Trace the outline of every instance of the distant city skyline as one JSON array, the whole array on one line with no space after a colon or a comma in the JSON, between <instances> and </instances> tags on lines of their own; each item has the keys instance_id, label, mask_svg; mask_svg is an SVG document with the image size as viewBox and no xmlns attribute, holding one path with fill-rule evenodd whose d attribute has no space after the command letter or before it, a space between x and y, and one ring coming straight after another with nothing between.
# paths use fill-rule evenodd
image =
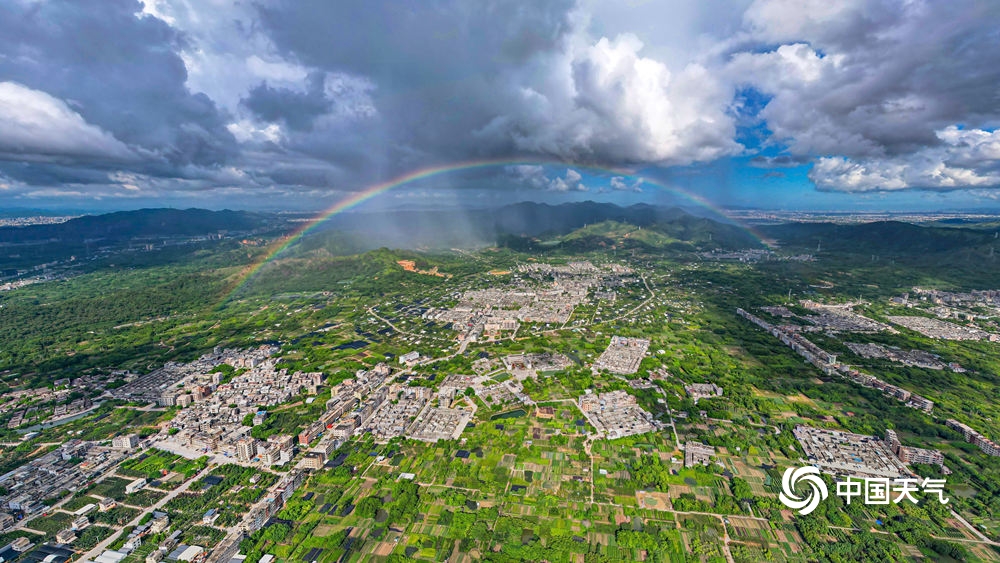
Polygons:
<instances>
[{"instance_id":1,"label":"distant city skyline","mask_svg":"<svg viewBox=\"0 0 1000 563\"><path fill-rule=\"evenodd\" d=\"M586 200L673 205L821 211L918 212L1000 209L1000 35L1000 3L979 0L944 3L927 0L636 2L558 1L541 4L502 0L475 7L452 0L414 5L267 0L253 3L191 3L184 0L116 0L82 8L68 2L12 0L0 10L0 209L101 211L155 207L321 211L381 185L392 185L358 201L355 208L370 211L414 205L481 207L526 200L554 203Z\"/></svg>"}]
</instances>

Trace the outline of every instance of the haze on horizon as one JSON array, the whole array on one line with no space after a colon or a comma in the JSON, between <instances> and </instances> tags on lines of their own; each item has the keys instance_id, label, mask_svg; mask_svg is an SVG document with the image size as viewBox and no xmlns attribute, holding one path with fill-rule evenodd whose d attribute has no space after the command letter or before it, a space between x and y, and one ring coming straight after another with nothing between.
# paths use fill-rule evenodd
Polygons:
<instances>
[{"instance_id":1,"label":"haze on horizon","mask_svg":"<svg viewBox=\"0 0 1000 563\"><path fill-rule=\"evenodd\" d=\"M675 189L715 206L819 210L996 210L1000 191L1000 3L983 0L846 0L756 0L684 2L493 1L483 4L456 1L333 3L316 0L263 0L251 3L174 0L112 0L72 2L10 0L0 8L0 208L123 209L154 206L261 209L322 209L378 183L419 170L489 159L505 163L439 174L406 184L364 204L371 207L434 206L484 207L523 200L676 203Z\"/></svg>"}]
</instances>

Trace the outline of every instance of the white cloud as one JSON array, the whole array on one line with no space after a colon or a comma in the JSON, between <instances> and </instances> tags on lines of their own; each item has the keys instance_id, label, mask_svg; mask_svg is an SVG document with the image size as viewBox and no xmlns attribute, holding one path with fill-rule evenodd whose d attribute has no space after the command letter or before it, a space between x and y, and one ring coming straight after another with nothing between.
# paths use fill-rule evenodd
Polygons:
<instances>
[{"instance_id":1,"label":"white cloud","mask_svg":"<svg viewBox=\"0 0 1000 563\"><path fill-rule=\"evenodd\" d=\"M548 185L548 189L559 192L576 191L588 191L588 189L582 182L582 175L574 169L568 169L563 177L557 177L549 181Z\"/></svg>"},{"instance_id":2,"label":"white cloud","mask_svg":"<svg viewBox=\"0 0 1000 563\"><path fill-rule=\"evenodd\" d=\"M115 159L128 159L134 156L132 152L112 135L87 122L64 102L44 92L32 89L14 82L0 82L0 152L29 158L36 157L99 157Z\"/></svg>"},{"instance_id":3,"label":"white cloud","mask_svg":"<svg viewBox=\"0 0 1000 563\"><path fill-rule=\"evenodd\" d=\"M516 151L548 155L567 160L594 160L602 162L656 163L670 165L710 161L723 156L740 153L743 149L735 140L735 121L727 111L732 92L713 72L698 63L690 63L674 72L655 59L642 56L643 43L634 35L624 34L613 39L603 38L593 41L583 31L567 41L563 51L550 56L537 68L503 77L507 90L494 92L495 116L473 135L480 142L512 142Z\"/></svg>"},{"instance_id":4,"label":"white cloud","mask_svg":"<svg viewBox=\"0 0 1000 563\"><path fill-rule=\"evenodd\" d=\"M309 73L308 69L297 64L290 63L284 60L266 61L256 54L253 54L246 59L246 67L256 78L276 82L282 82L295 83L303 81Z\"/></svg>"},{"instance_id":5,"label":"white cloud","mask_svg":"<svg viewBox=\"0 0 1000 563\"><path fill-rule=\"evenodd\" d=\"M822 190L850 192L890 191L914 188L918 189L947 190L1000 187L1000 131L966 130L952 126L936 132L942 144L895 157L858 159L854 160L844 157L824 157L817 160L809 174L810 179Z\"/></svg>"},{"instance_id":6,"label":"white cloud","mask_svg":"<svg viewBox=\"0 0 1000 563\"><path fill-rule=\"evenodd\" d=\"M279 143L285 138L280 125L276 123L264 124L259 123L249 118L245 118L231 123L227 125L227 129L236 139L239 143L262 142Z\"/></svg>"},{"instance_id":7,"label":"white cloud","mask_svg":"<svg viewBox=\"0 0 1000 563\"><path fill-rule=\"evenodd\" d=\"M625 191L642 192L641 186L643 183L643 178L637 178L631 183L627 181L625 177L618 176L612 177L609 183L611 188L620 191Z\"/></svg>"},{"instance_id":8,"label":"white cloud","mask_svg":"<svg viewBox=\"0 0 1000 563\"><path fill-rule=\"evenodd\" d=\"M580 191L586 192L590 189L583 182L583 176L576 169L568 168L562 177L557 176L549 177L546 173L545 167L541 165L522 164L505 166L505 172L518 182L531 188L555 191L559 192Z\"/></svg>"},{"instance_id":9,"label":"white cloud","mask_svg":"<svg viewBox=\"0 0 1000 563\"><path fill-rule=\"evenodd\" d=\"M772 43L787 43L809 38L826 42L834 40L850 30L857 30L865 26L866 18L870 19L876 11L876 5L882 3L863 0L755 0L744 13L744 22L756 38Z\"/></svg>"},{"instance_id":10,"label":"white cloud","mask_svg":"<svg viewBox=\"0 0 1000 563\"><path fill-rule=\"evenodd\" d=\"M195 2L188 0L142 0L144 14L160 19L184 33L186 40L179 51L187 71L187 85L192 91L204 93L231 112L235 112L241 98L249 89L265 80L274 85L291 87L301 85L310 70L296 61L290 60L279 53L267 35L260 31L255 7L252 3L211 1Z\"/></svg>"}]
</instances>

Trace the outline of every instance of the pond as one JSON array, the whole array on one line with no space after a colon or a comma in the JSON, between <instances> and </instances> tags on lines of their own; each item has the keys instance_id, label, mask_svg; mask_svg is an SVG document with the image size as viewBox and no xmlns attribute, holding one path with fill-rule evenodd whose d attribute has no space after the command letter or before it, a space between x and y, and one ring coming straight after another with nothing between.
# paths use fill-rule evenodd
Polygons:
<instances>
[{"instance_id":1,"label":"pond","mask_svg":"<svg viewBox=\"0 0 1000 563\"><path fill-rule=\"evenodd\" d=\"M527 414L523 408L514 410L494 415L489 420L498 420L511 418L515 418L523 416Z\"/></svg>"}]
</instances>

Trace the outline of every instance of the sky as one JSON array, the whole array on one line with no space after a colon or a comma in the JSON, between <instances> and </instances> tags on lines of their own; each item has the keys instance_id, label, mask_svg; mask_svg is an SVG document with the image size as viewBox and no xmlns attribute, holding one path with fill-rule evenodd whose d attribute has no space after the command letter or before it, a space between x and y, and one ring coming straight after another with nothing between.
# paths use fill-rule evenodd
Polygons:
<instances>
[{"instance_id":1,"label":"sky","mask_svg":"<svg viewBox=\"0 0 1000 563\"><path fill-rule=\"evenodd\" d=\"M255 209L321 210L376 185L431 168L455 168L386 190L365 206L483 206L526 200L554 202L590 199L622 203L696 201L705 206L801 210L931 211L1000 209L1000 3L993 0L698 0L686 1L616 0L479 1L179 0L5 0L0 12L0 209L123 209L156 206Z\"/></svg>"}]
</instances>

